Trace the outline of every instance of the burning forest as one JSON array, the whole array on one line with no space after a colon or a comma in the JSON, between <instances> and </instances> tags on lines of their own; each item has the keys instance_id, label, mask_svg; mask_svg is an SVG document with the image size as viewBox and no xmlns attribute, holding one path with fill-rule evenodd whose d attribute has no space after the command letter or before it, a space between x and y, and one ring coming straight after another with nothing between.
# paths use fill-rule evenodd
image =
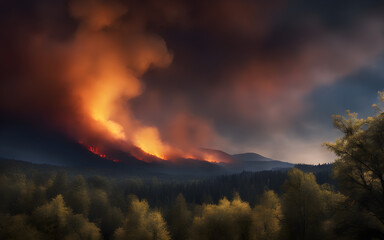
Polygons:
<instances>
[{"instance_id":1,"label":"burning forest","mask_svg":"<svg viewBox=\"0 0 384 240\"><path fill-rule=\"evenodd\" d=\"M201 240L249 240L384 239L384 140L382 135L384 128L384 2L380 0L353 1L215 0L194 1L178 0L2 0L0 12L0 239L66 239Z\"/></svg>"}]
</instances>

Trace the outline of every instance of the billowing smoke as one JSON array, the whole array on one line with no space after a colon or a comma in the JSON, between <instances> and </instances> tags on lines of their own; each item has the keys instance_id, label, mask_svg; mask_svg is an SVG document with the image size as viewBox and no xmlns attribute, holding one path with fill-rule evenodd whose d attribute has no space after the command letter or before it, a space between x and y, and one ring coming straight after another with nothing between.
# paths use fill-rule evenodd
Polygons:
<instances>
[{"instance_id":1,"label":"billowing smoke","mask_svg":"<svg viewBox=\"0 0 384 240\"><path fill-rule=\"evenodd\" d=\"M151 126L144 126L137 121L130 110L129 100L141 94L143 87L139 78L149 67L163 67L170 64L172 57L168 52L164 41L160 38L149 34L139 25L132 26L120 19L127 11L126 6L120 4L97 1L73 1L70 6L71 14L80 21L74 40L69 44L67 52L71 52L68 57L69 64L66 72L73 95L80 103L81 112L85 115L86 123L92 123L95 127L106 131L113 140L132 143L144 151L161 158L165 158L169 150L167 145L163 143L156 128Z\"/></svg>"},{"instance_id":2,"label":"billowing smoke","mask_svg":"<svg viewBox=\"0 0 384 240\"><path fill-rule=\"evenodd\" d=\"M7 108L15 112L42 118L54 127L59 127L83 144L89 145L91 150L100 155L105 156L99 151L107 151L110 146L135 154L141 153L136 148L162 159L166 159L172 156L182 156L186 154L183 150L172 147L161 139L158 129L154 126L147 126L137 120L131 110L130 100L140 95L145 90L140 78L149 68L162 67L168 66L172 60L172 56L169 52L164 41L161 37L147 32L145 19L135 18L127 19L126 13L136 9L129 9L129 4L113 1L87 0L69 2L69 15L76 20L77 25L69 39L61 40L54 39L46 30L29 32L21 30L23 40L27 45L23 51L23 72L19 73L15 82L10 81L6 84L3 108ZM178 125L182 123L177 119Z\"/></svg>"},{"instance_id":3,"label":"billowing smoke","mask_svg":"<svg viewBox=\"0 0 384 240\"><path fill-rule=\"evenodd\" d=\"M199 147L214 147L229 151L271 149L262 154L270 155L278 141L272 139L287 139L286 133L309 106L305 100L316 88L333 84L364 66L383 52L384 44L382 11L384 7L380 1L369 3L337 4L331 9L315 0L304 3L290 3L281 0L267 1L238 1L234 0L216 1L162 1L86 0L60 1L36 0L19 4L10 0L5 2L0 19L2 53L0 57L1 85L0 107L1 113L34 122L42 126L61 131L101 155L118 150L132 154L141 159L148 153L159 158L172 159L183 157L211 159Z\"/></svg>"}]
</instances>

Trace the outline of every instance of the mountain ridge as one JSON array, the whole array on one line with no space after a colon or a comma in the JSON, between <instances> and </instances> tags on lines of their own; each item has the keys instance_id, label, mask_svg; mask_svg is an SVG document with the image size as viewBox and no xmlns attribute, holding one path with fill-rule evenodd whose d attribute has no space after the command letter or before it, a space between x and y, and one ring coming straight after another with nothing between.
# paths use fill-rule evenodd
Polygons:
<instances>
[{"instance_id":1,"label":"mountain ridge","mask_svg":"<svg viewBox=\"0 0 384 240\"><path fill-rule=\"evenodd\" d=\"M245 153L233 154L232 157L238 160L243 161L280 161L278 160L272 159L264 156L257 153L252 152L249 152Z\"/></svg>"}]
</instances>

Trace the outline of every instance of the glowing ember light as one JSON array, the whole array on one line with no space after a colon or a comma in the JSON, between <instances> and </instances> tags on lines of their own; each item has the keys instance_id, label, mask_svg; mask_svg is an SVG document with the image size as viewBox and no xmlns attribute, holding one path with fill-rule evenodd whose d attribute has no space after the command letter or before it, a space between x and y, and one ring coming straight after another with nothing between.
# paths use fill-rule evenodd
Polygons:
<instances>
[{"instance_id":1,"label":"glowing ember light","mask_svg":"<svg viewBox=\"0 0 384 240\"><path fill-rule=\"evenodd\" d=\"M40 112L52 121L52 126L62 126L62 130L72 138L86 140L81 144L91 152L101 158L116 162L127 162L131 155L142 161L175 160L186 158L216 162L221 161L194 148L210 141L215 135L210 123L199 117L192 115L183 103L174 106L180 106L182 111L168 112L173 115L169 125L168 135L161 136L162 128L146 125L138 117L131 101L143 95L146 90L145 82L140 79L150 69L170 66L174 55L168 50L166 42L159 36L147 33L146 24L142 24L133 19L122 17L130 13L130 8L105 1L89 1L90 7L85 6L88 1L71 1L69 13L77 22L76 30L71 32L72 36L64 41L57 42L44 34L28 34L31 47L26 56L26 76L20 74L20 80L33 78L35 86L18 100L35 99L25 113L29 115L29 111ZM157 93L149 91L151 97L145 112L163 106L160 102L157 106ZM14 93L10 95L9 111L25 102L12 102ZM40 63L28 62L41 54ZM43 93L47 86L53 90L52 94ZM7 90L13 91L15 85L11 84ZM29 65L33 66L29 74ZM53 67L49 70L46 66Z\"/></svg>"},{"instance_id":2,"label":"glowing ember light","mask_svg":"<svg viewBox=\"0 0 384 240\"><path fill-rule=\"evenodd\" d=\"M113 121L109 120L107 120L99 118L93 118L96 120L100 122L107 128L110 133L118 139L125 140L126 138L126 137L123 131L123 127L119 124Z\"/></svg>"},{"instance_id":3,"label":"glowing ember light","mask_svg":"<svg viewBox=\"0 0 384 240\"><path fill-rule=\"evenodd\" d=\"M127 10L122 9L121 11L104 13L103 7L97 8L97 13L93 14L94 8L84 9L75 4L74 10L78 6L82 11L81 18L76 10L73 14L80 19L81 26L75 36L69 47L70 51L66 77L69 81L71 94L79 104L77 109L91 131L79 131L88 139L93 139L86 136L90 133L106 134L99 139L104 138L108 141L119 142L113 146L124 152L129 152L133 145L141 149L143 153L129 153L144 161L156 161L155 157L164 160L170 159L170 156L181 157L185 155L184 150L163 141L157 128L153 126L146 126L137 119L129 104L130 100L139 96L144 92L144 86L140 78L147 70L153 67L167 67L171 62L173 57L162 40L139 33L140 42L137 49L131 49L125 42L125 36L129 36L128 40L137 38L136 28L132 29L127 28L123 33L104 31L105 27L115 28L121 24L118 20ZM90 151L103 158L112 160L92 144L94 142L87 142L86 146ZM99 140L96 144L105 152L107 148ZM83 10L90 13L83 16Z\"/></svg>"},{"instance_id":4,"label":"glowing ember light","mask_svg":"<svg viewBox=\"0 0 384 240\"><path fill-rule=\"evenodd\" d=\"M91 116L92 116L93 119L101 123L116 139L125 140L126 138L124 131L124 129L122 125L114 121L108 119L108 117L109 113L107 111L103 111L99 108L95 108L92 112Z\"/></svg>"},{"instance_id":5,"label":"glowing ember light","mask_svg":"<svg viewBox=\"0 0 384 240\"><path fill-rule=\"evenodd\" d=\"M203 159L208 162L213 163L220 163L220 162L214 155L210 154L203 154Z\"/></svg>"},{"instance_id":6,"label":"glowing ember light","mask_svg":"<svg viewBox=\"0 0 384 240\"><path fill-rule=\"evenodd\" d=\"M114 162L120 162L119 160L115 159L113 159L109 157L105 154L101 153L99 149L97 147L93 146L88 146L87 149L91 152L97 155L102 158L109 160L112 160ZM80 143L82 143L81 141Z\"/></svg>"},{"instance_id":7,"label":"glowing ember light","mask_svg":"<svg viewBox=\"0 0 384 240\"><path fill-rule=\"evenodd\" d=\"M160 138L157 128L151 127L146 127L139 129L136 133L134 137L134 141L135 145L145 152L151 155L158 157L158 158L166 160L166 155L169 150L169 146L163 143Z\"/></svg>"},{"instance_id":8,"label":"glowing ember light","mask_svg":"<svg viewBox=\"0 0 384 240\"><path fill-rule=\"evenodd\" d=\"M107 155L100 153L98 148L93 146L89 146L88 149L88 150L97 155L103 158L106 158L106 156Z\"/></svg>"}]
</instances>

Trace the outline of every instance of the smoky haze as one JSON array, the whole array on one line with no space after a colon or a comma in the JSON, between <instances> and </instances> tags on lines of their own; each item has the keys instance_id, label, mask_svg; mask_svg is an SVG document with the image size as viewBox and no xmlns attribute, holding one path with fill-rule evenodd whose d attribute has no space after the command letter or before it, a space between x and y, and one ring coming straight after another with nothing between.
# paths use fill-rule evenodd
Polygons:
<instances>
[{"instance_id":1,"label":"smoky haze","mask_svg":"<svg viewBox=\"0 0 384 240\"><path fill-rule=\"evenodd\" d=\"M219 5L214 1L193 2L187 1L104 1L100 0L56 1L39 0L21 2L5 1L0 20L2 34L0 43L4 50L0 58L1 79L1 98L0 109L3 115L36 123L42 127L62 132L74 140L106 151L111 147L130 152L137 151L136 147L159 158L171 158L175 156L205 158L199 147L215 148L230 152L256 151L269 157L295 162L330 162L333 157L321 151L320 142L336 137L329 124L318 123L309 116L315 107L323 103L311 99L318 89L332 87L348 81L348 77L373 64L384 52L383 2L377 1L353 1L349 3L325 1L288 2L280 0L270 1L244 1L224 0ZM384 88L383 84L378 84L377 88L363 94L369 94ZM336 111L345 111L344 104ZM332 96L345 94L340 90Z\"/></svg>"}]
</instances>

